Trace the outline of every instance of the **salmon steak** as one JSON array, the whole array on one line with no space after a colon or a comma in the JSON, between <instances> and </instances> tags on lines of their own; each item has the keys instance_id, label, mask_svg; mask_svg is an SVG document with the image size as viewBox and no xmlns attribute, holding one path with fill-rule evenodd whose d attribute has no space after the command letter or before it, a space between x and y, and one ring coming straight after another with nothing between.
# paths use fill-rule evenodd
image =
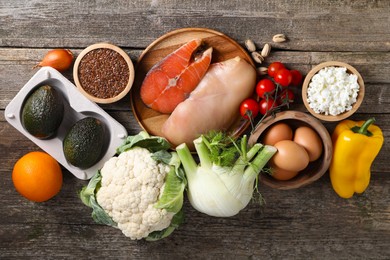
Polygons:
<instances>
[{"instance_id":1,"label":"salmon steak","mask_svg":"<svg viewBox=\"0 0 390 260\"><path fill-rule=\"evenodd\" d=\"M190 93L194 90L208 70L212 57L212 47L209 48L199 55L196 55L203 42L199 39L195 39L190 41L164 58L164 59L154 65L146 75L142 83L140 90L140 95L142 100L145 105L161 113L168 114L173 112L177 105L187 99Z\"/></svg>"}]
</instances>

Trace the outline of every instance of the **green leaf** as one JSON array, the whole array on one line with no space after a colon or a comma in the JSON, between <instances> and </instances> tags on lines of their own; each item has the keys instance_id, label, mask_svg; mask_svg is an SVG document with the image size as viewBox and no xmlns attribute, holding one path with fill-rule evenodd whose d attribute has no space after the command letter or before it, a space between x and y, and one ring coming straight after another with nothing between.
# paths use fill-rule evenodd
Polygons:
<instances>
[{"instance_id":1,"label":"green leaf","mask_svg":"<svg viewBox=\"0 0 390 260\"><path fill-rule=\"evenodd\" d=\"M81 190L79 194L79 196L82 201L86 206L91 207L92 207L90 200L91 198L95 196L95 194L100 187L101 177L100 171L98 171L90 180L87 186L84 186Z\"/></svg>"},{"instance_id":2,"label":"green leaf","mask_svg":"<svg viewBox=\"0 0 390 260\"><path fill-rule=\"evenodd\" d=\"M148 237L145 238L146 241L156 241L164 238L168 236L184 222L184 214L183 210L181 210L173 216L170 226L160 231L155 231L149 234Z\"/></svg>"},{"instance_id":3,"label":"green leaf","mask_svg":"<svg viewBox=\"0 0 390 260\"><path fill-rule=\"evenodd\" d=\"M172 154L169 152L165 150L159 150L161 151L154 152L151 156L155 161L164 163L169 165L172 159Z\"/></svg>"},{"instance_id":4,"label":"green leaf","mask_svg":"<svg viewBox=\"0 0 390 260\"><path fill-rule=\"evenodd\" d=\"M98 203L95 196L94 196L92 197L91 197L90 201L93 211L91 215L92 215L92 217L96 223L103 224L114 227L117 227L117 223L110 217Z\"/></svg>"},{"instance_id":5,"label":"green leaf","mask_svg":"<svg viewBox=\"0 0 390 260\"><path fill-rule=\"evenodd\" d=\"M99 189L100 189L101 185L101 180L102 178L99 170L91 179L86 187L83 187L79 194L80 198L84 204L93 209L92 213L92 217L96 223L108 225L113 227L117 227L117 223L112 220L112 219L104 210L98 203L96 199L96 194Z\"/></svg>"},{"instance_id":6,"label":"green leaf","mask_svg":"<svg viewBox=\"0 0 390 260\"><path fill-rule=\"evenodd\" d=\"M182 163L177 153L178 152L172 152L171 155L171 159L169 163L170 165L174 166L176 175L183 183L185 187L187 185L187 181L186 179L184 170L182 166Z\"/></svg>"},{"instance_id":7,"label":"green leaf","mask_svg":"<svg viewBox=\"0 0 390 260\"><path fill-rule=\"evenodd\" d=\"M210 153L210 160L216 165L223 167L231 167L240 155L240 150L233 138L224 132L216 131L212 131L205 135L201 138L208 148Z\"/></svg>"},{"instance_id":8,"label":"green leaf","mask_svg":"<svg viewBox=\"0 0 390 260\"><path fill-rule=\"evenodd\" d=\"M128 150L136 146L148 149L149 151L153 153L162 150L168 150L171 146L170 144L165 138L156 136L151 136L147 133L145 131L141 131L140 133L134 136L128 136L125 141L121 146L117 148L117 154L119 154Z\"/></svg>"},{"instance_id":9,"label":"green leaf","mask_svg":"<svg viewBox=\"0 0 390 260\"><path fill-rule=\"evenodd\" d=\"M154 205L156 208L165 209L169 212L178 213L181 209L183 204L184 196L184 192L186 185L185 176L184 178L184 173L180 167L180 161L176 153L172 153L171 168L169 173L167 174L163 190L160 195L160 197L156 204Z\"/></svg>"},{"instance_id":10,"label":"green leaf","mask_svg":"<svg viewBox=\"0 0 390 260\"><path fill-rule=\"evenodd\" d=\"M170 226L160 231L155 231L149 234L145 239L145 240L150 242L155 241L157 241L164 238L169 236L175 229L175 228Z\"/></svg>"}]
</instances>

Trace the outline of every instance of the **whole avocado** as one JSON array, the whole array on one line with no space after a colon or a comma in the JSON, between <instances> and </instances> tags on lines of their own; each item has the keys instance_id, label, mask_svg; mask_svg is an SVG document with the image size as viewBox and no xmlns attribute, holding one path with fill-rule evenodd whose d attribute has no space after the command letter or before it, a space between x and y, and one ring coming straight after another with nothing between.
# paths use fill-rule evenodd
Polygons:
<instances>
[{"instance_id":1,"label":"whole avocado","mask_svg":"<svg viewBox=\"0 0 390 260\"><path fill-rule=\"evenodd\" d=\"M83 169L88 168L95 164L99 159L101 155L104 144L104 127L102 122L96 118L92 117L86 117L76 122L69 131L65 137L63 143L63 149L65 157L69 163L75 166Z\"/></svg>"},{"instance_id":2,"label":"whole avocado","mask_svg":"<svg viewBox=\"0 0 390 260\"><path fill-rule=\"evenodd\" d=\"M21 120L24 127L30 134L38 138L43 139L48 138L54 135L59 127L63 119L64 115L64 105L62 97L52 86L48 85L43 85L35 90L31 95L29 95L23 106L22 111L22 116Z\"/></svg>"}]
</instances>

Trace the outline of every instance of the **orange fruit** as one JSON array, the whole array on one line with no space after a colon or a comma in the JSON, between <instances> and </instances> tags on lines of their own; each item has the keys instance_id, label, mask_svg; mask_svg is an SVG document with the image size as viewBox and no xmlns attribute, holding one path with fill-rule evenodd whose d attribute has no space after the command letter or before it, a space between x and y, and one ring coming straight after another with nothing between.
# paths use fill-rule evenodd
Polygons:
<instances>
[{"instance_id":1,"label":"orange fruit","mask_svg":"<svg viewBox=\"0 0 390 260\"><path fill-rule=\"evenodd\" d=\"M47 201L53 197L61 190L63 178L61 168L57 161L47 153L37 151L28 153L19 159L14 166L12 174L12 180L17 191L23 196L29 200L39 202Z\"/></svg>"}]
</instances>

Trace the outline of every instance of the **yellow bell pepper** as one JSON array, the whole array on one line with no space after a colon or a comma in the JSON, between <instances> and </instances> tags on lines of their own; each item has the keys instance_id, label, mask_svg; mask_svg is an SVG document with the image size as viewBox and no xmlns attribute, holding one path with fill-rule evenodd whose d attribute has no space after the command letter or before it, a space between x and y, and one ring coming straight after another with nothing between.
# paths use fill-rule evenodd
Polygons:
<instances>
[{"instance_id":1,"label":"yellow bell pepper","mask_svg":"<svg viewBox=\"0 0 390 260\"><path fill-rule=\"evenodd\" d=\"M329 170L332 187L339 196L343 198L351 198L355 193L363 193L369 185L371 175L370 170L372 163L379 152L384 142L384 138L381 129L377 126L373 124L376 119L372 118L364 122L364 121L357 122L349 120L344 120L337 125L332 135L333 149L333 156Z\"/></svg>"}]
</instances>

